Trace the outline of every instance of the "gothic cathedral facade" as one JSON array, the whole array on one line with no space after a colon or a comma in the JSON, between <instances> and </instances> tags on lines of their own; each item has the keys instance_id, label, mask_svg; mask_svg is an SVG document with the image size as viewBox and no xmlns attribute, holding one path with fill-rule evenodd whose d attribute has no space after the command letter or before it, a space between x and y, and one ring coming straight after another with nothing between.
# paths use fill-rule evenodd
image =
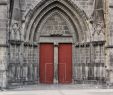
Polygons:
<instances>
[{"instance_id":1,"label":"gothic cathedral facade","mask_svg":"<svg viewBox=\"0 0 113 95\"><path fill-rule=\"evenodd\" d=\"M18 84L37 84L41 83L46 84L52 84L56 83L61 84L67 84L72 83L76 85L78 83L89 82L108 83L112 84L113 82L113 22L113 1L111 0L0 0L0 87L6 88L11 85Z\"/></svg>"}]
</instances>

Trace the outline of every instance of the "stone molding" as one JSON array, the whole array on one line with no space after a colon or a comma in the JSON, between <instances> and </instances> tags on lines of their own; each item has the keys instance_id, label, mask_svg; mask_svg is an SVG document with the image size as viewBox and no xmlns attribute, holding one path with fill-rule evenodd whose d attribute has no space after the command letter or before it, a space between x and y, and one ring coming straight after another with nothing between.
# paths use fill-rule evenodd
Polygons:
<instances>
[{"instance_id":1,"label":"stone molding","mask_svg":"<svg viewBox=\"0 0 113 95\"><path fill-rule=\"evenodd\" d=\"M8 0L0 0L0 5L7 5L8 4Z\"/></svg>"},{"instance_id":2,"label":"stone molding","mask_svg":"<svg viewBox=\"0 0 113 95\"><path fill-rule=\"evenodd\" d=\"M43 0L34 7L36 8L31 9L29 13L26 15L25 28L25 39L26 41L33 40L34 38L35 33L34 35L34 33L38 31L37 26L39 26L40 23L43 18L44 20L44 16L48 14L48 13L52 13L50 11L54 10L52 9L57 9L59 11L63 13L64 12L70 19L71 20L73 21L73 26L74 24L76 28L77 26L77 31L75 31L81 34L77 35L78 36L84 35L81 38L80 36L81 42L84 38L85 39L89 36L86 36L90 34L88 28L89 30L88 26L87 21L86 23L87 18L86 14L75 5L75 4L68 0L53 0L45 1L47 0Z\"/></svg>"}]
</instances>

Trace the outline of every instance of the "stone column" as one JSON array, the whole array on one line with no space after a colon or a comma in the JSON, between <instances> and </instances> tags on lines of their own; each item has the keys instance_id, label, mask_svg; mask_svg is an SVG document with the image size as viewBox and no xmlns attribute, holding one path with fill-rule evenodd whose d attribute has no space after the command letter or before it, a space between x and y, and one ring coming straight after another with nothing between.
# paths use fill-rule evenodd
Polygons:
<instances>
[{"instance_id":1,"label":"stone column","mask_svg":"<svg viewBox=\"0 0 113 95\"><path fill-rule=\"evenodd\" d=\"M111 15L112 11L109 6L113 6L110 2L109 0L104 0L104 10L105 24L106 28L105 26L105 41L106 39L105 48L105 56L106 60L105 58L106 66L105 65L106 72L106 76L107 84L113 84L113 72L112 65L112 61L110 61L112 57L112 55L111 57L113 49L112 38L111 40L112 37L111 32L112 34L111 30L112 32L112 28L110 28L112 25L112 17L111 19L112 13Z\"/></svg>"},{"instance_id":2,"label":"stone column","mask_svg":"<svg viewBox=\"0 0 113 95\"><path fill-rule=\"evenodd\" d=\"M54 43L54 83L58 83L58 43Z\"/></svg>"}]
</instances>

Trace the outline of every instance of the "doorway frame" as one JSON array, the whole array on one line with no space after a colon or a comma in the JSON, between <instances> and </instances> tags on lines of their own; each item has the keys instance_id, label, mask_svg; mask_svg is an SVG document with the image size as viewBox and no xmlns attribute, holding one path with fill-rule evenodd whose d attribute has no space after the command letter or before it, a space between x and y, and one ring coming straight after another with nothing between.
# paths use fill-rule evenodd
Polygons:
<instances>
[{"instance_id":1,"label":"doorway frame","mask_svg":"<svg viewBox=\"0 0 113 95\"><path fill-rule=\"evenodd\" d=\"M45 41L45 42L39 42L37 46L39 47L37 49L38 49L38 57L39 59L38 59L38 82L40 84L40 75L39 74L40 74L40 66L39 65L40 65L40 44L42 44L43 43L44 44L44 43L47 44L47 43L50 43L54 45L54 49L55 49L55 47L57 47L57 49L60 43L63 43L63 44L72 44L72 83L74 84L75 69L74 67L76 62L77 62L74 60L76 57L75 57L75 44L73 43L73 41L69 41L69 40L67 42L56 42L56 41L54 41L52 43L51 42L47 42ZM59 82L58 82L58 72L57 72L57 80L54 79L55 81L53 81L53 84L59 84ZM55 71L54 71L54 74L55 74ZM55 75L54 75L54 78L55 78ZM57 70L57 71L59 71ZM68 39L68 38L67 38Z\"/></svg>"}]
</instances>

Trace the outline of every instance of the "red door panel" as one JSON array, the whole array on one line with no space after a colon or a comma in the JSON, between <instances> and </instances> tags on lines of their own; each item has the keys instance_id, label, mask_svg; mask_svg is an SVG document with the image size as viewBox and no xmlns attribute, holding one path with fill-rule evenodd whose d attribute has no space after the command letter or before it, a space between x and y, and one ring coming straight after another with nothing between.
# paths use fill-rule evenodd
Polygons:
<instances>
[{"instance_id":1,"label":"red door panel","mask_svg":"<svg viewBox=\"0 0 113 95\"><path fill-rule=\"evenodd\" d=\"M54 48L53 44L40 44L40 73L39 71L40 75L40 83L51 83L49 84L53 83L54 71L54 63L53 65L54 61Z\"/></svg>"},{"instance_id":2,"label":"red door panel","mask_svg":"<svg viewBox=\"0 0 113 95\"><path fill-rule=\"evenodd\" d=\"M59 63L58 64L58 75L59 83L72 83L72 44L60 44L59 47L58 57L59 55L58 60Z\"/></svg>"}]
</instances>

